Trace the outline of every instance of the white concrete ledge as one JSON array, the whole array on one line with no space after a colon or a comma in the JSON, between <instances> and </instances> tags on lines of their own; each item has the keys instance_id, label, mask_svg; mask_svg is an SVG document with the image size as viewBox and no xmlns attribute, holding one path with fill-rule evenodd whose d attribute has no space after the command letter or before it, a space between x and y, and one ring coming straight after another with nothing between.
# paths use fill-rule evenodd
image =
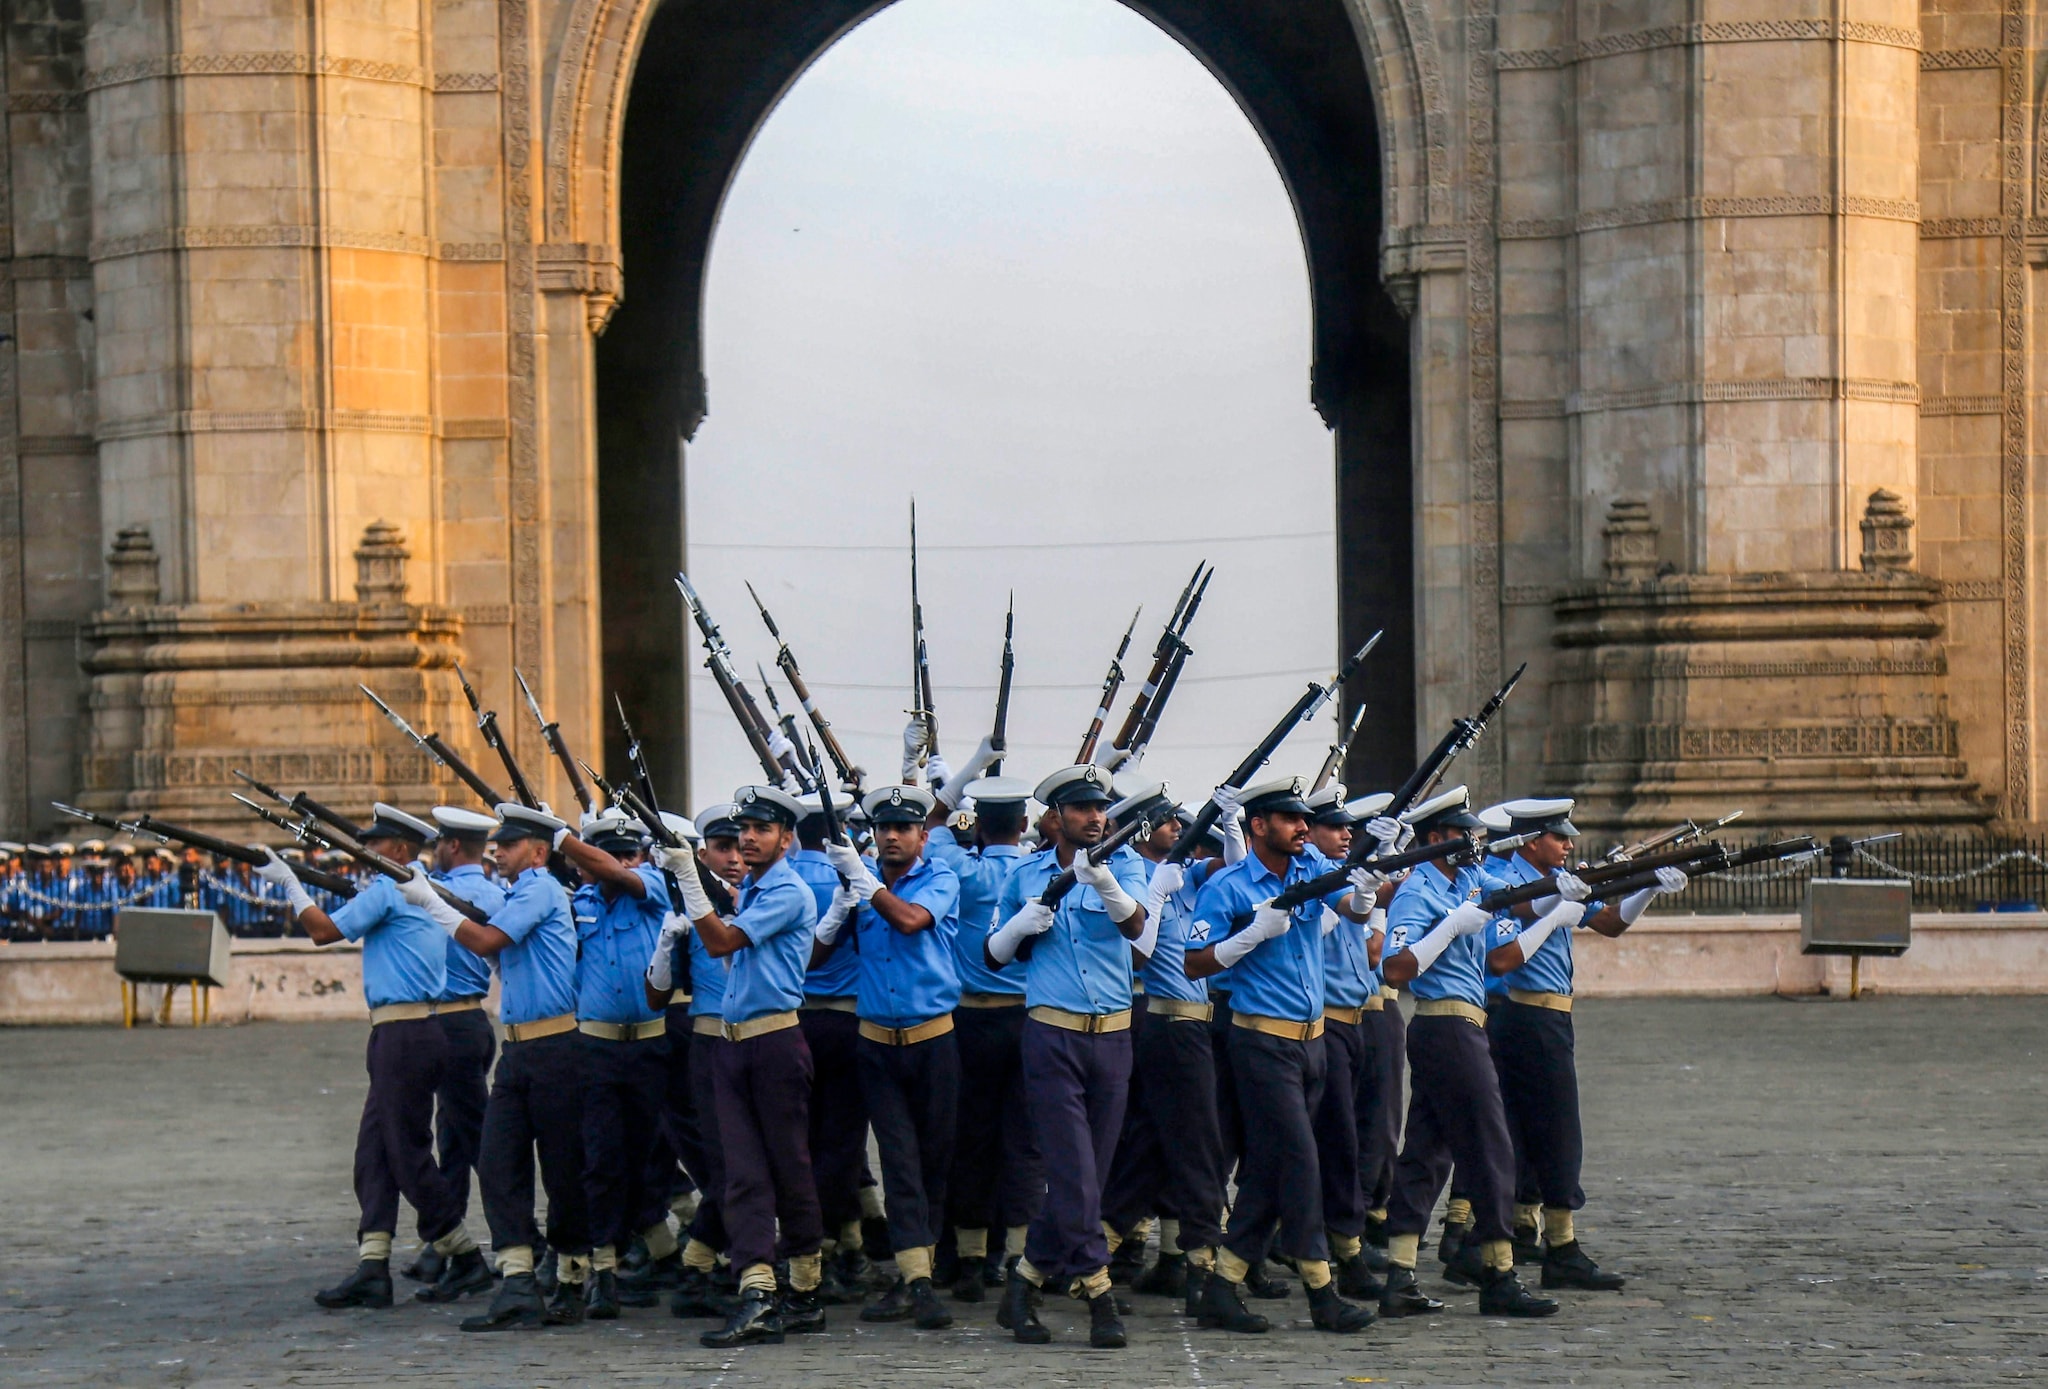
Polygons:
<instances>
[{"instance_id":1,"label":"white concrete ledge","mask_svg":"<svg viewBox=\"0 0 2048 1389\"><path fill-rule=\"evenodd\" d=\"M360 946L345 943L323 948L302 940L234 940L228 986L212 991L211 1008L214 1022L368 1019L361 986ZM114 972L112 941L0 943L0 1024L119 1023L122 1017L120 984ZM174 1003L173 1022L188 1023L190 995L180 988ZM150 1013L163 995L162 986L142 986L142 1003Z\"/></svg>"}]
</instances>

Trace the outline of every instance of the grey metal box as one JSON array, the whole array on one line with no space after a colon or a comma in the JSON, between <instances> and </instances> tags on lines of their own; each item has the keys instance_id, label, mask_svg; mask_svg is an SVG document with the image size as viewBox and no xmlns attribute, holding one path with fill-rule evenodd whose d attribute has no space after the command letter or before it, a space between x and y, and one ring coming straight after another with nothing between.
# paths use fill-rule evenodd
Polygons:
<instances>
[{"instance_id":1,"label":"grey metal box","mask_svg":"<svg viewBox=\"0 0 2048 1389\"><path fill-rule=\"evenodd\" d=\"M211 911L171 909L124 908L117 912L115 923L115 969L121 977L139 983L182 983L197 980L214 987L227 986L231 938L217 914Z\"/></svg>"},{"instance_id":2,"label":"grey metal box","mask_svg":"<svg viewBox=\"0 0 2048 1389\"><path fill-rule=\"evenodd\" d=\"M1811 880L1801 916L1801 943L1803 955L1902 955L1910 945L1911 917L1911 883L1901 880L1818 879Z\"/></svg>"}]
</instances>

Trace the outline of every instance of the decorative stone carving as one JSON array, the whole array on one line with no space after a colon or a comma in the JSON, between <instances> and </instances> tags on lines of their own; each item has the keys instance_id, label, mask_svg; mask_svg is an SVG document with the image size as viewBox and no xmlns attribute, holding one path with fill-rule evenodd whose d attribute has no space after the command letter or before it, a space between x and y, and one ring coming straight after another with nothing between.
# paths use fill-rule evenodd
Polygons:
<instances>
[{"instance_id":1,"label":"decorative stone carving","mask_svg":"<svg viewBox=\"0 0 2048 1389\"><path fill-rule=\"evenodd\" d=\"M161 600L160 558L147 524L133 523L119 530L107 558L107 601L111 608L126 609L156 606Z\"/></svg>"},{"instance_id":2,"label":"decorative stone carving","mask_svg":"<svg viewBox=\"0 0 2048 1389\"><path fill-rule=\"evenodd\" d=\"M1605 567L1609 581L1622 582L1653 579L1657 576L1659 527L1652 518L1647 500L1620 497L1611 503L1602 533L1605 541Z\"/></svg>"},{"instance_id":3,"label":"decorative stone carving","mask_svg":"<svg viewBox=\"0 0 2048 1389\"><path fill-rule=\"evenodd\" d=\"M1861 567L1866 572L1910 569L1912 560L1911 535L1913 522L1907 511L1903 498L1887 489L1879 488L1871 493L1861 525L1863 540Z\"/></svg>"},{"instance_id":4,"label":"decorative stone carving","mask_svg":"<svg viewBox=\"0 0 2048 1389\"><path fill-rule=\"evenodd\" d=\"M362 540L354 554L357 565L356 595L358 603L364 606L402 605L406 601L408 586L406 567L410 556L398 527L380 519L366 527Z\"/></svg>"}]
</instances>

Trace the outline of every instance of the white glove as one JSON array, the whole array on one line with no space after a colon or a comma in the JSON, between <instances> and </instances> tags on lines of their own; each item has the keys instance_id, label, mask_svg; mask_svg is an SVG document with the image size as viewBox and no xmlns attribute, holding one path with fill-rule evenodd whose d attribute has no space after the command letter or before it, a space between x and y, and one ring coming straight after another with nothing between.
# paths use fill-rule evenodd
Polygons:
<instances>
[{"instance_id":1,"label":"white glove","mask_svg":"<svg viewBox=\"0 0 2048 1389\"><path fill-rule=\"evenodd\" d=\"M1148 915L1156 916L1168 900L1185 886L1187 873L1183 863L1163 862L1154 866L1148 885L1148 895L1146 904Z\"/></svg>"},{"instance_id":2,"label":"white glove","mask_svg":"<svg viewBox=\"0 0 2048 1389\"><path fill-rule=\"evenodd\" d=\"M821 944L832 944L858 904L865 899L858 896L851 888L843 886L836 890L827 910L814 927L814 939Z\"/></svg>"},{"instance_id":3,"label":"white glove","mask_svg":"<svg viewBox=\"0 0 2048 1389\"><path fill-rule=\"evenodd\" d=\"M434 892L431 882L423 872L415 868L411 877L396 884L401 897L410 904L424 911L431 910L431 906L439 900L438 894Z\"/></svg>"},{"instance_id":4,"label":"white glove","mask_svg":"<svg viewBox=\"0 0 2048 1389\"><path fill-rule=\"evenodd\" d=\"M1365 828L1366 834L1378 843L1378 856L1386 856L1398 852L1397 847L1405 830L1412 834L1411 830L1395 817L1377 816L1367 822Z\"/></svg>"},{"instance_id":5,"label":"white glove","mask_svg":"<svg viewBox=\"0 0 2048 1389\"><path fill-rule=\"evenodd\" d=\"M1689 885L1689 876L1682 870L1675 867L1664 867L1655 871L1658 881L1658 892L1665 894L1673 894L1684 890Z\"/></svg>"},{"instance_id":6,"label":"white glove","mask_svg":"<svg viewBox=\"0 0 2048 1389\"><path fill-rule=\"evenodd\" d=\"M921 717L913 717L904 727L902 738L902 776L906 784L911 784L924 763L926 748L926 723Z\"/></svg>"},{"instance_id":7,"label":"white glove","mask_svg":"<svg viewBox=\"0 0 2048 1389\"><path fill-rule=\"evenodd\" d=\"M1491 915L1475 903L1464 903L1453 909L1427 933L1406 948L1416 958L1419 974L1431 968L1453 941L1461 937L1477 934L1491 919Z\"/></svg>"},{"instance_id":8,"label":"white glove","mask_svg":"<svg viewBox=\"0 0 2048 1389\"><path fill-rule=\"evenodd\" d=\"M925 765L926 782L928 786L953 783L955 779L951 769L938 751L934 750L928 755Z\"/></svg>"},{"instance_id":9,"label":"white glove","mask_svg":"<svg viewBox=\"0 0 2048 1389\"><path fill-rule=\"evenodd\" d=\"M1241 814L1241 800L1238 788L1225 785L1216 788L1211 798L1220 810L1216 823L1223 841L1223 860L1228 865L1241 861L1248 852Z\"/></svg>"},{"instance_id":10,"label":"white glove","mask_svg":"<svg viewBox=\"0 0 2048 1389\"><path fill-rule=\"evenodd\" d=\"M1139 908L1139 904L1124 889L1108 864L1095 864L1085 852L1076 856L1073 866L1077 882L1095 890L1101 899L1112 922L1120 924L1130 918Z\"/></svg>"},{"instance_id":11,"label":"white glove","mask_svg":"<svg viewBox=\"0 0 2048 1389\"><path fill-rule=\"evenodd\" d=\"M675 947L678 941L689 931L689 920L671 912L665 918L645 973L647 984L654 991L664 993L671 992L674 986L673 968Z\"/></svg>"},{"instance_id":12,"label":"white glove","mask_svg":"<svg viewBox=\"0 0 2048 1389\"><path fill-rule=\"evenodd\" d=\"M846 886L858 903L866 903L882 887L858 852L850 844L830 843L825 851L833 867L845 880Z\"/></svg>"},{"instance_id":13,"label":"white glove","mask_svg":"<svg viewBox=\"0 0 2048 1389\"><path fill-rule=\"evenodd\" d=\"M1386 920L1387 914L1385 908L1374 907L1369 914L1364 926L1367 935L1384 935L1386 928Z\"/></svg>"},{"instance_id":14,"label":"white glove","mask_svg":"<svg viewBox=\"0 0 2048 1389\"><path fill-rule=\"evenodd\" d=\"M674 877L684 902L684 910L692 922L712 914L713 908L699 876L697 859L688 841L684 840L675 847L657 844L653 851L657 863Z\"/></svg>"},{"instance_id":15,"label":"white glove","mask_svg":"<svg viewBox=\"0 0 2048 1389\"><path fill-rule=\"evenodd\" d=\"M1322 909L1321 922L1321 936L1326 937L1336 929L1343 919L1335 909L1325 904Z\"/></svg>"},{"instance_id":16,"label":"white glove","mask_svg":"<svg viewBox=\"0 0 2048 1389\"><path fill-rule=\"evenodd\" d=\"M1519 934L1516 939L1521 946L1524 962L1531 960L1553 932L1561 927L1576 926L1583 918L1586 908L1584 902L1560 901L1556 906Z\"/></svg>"},{"instance_id":17,"label":"white glove","mask_svg":"<svg viewBox=\"0 0 2048 1389\"><path fill-rule=\"evenodd\" d=\"M294 917L315 905L310 894L288 865L271 848L263 847L265 862L255 867L256 874L263 880L279 888L284 892Z\"/></svg>"},{"instance_id":18,"label":"white glove","mask_svg":"<svg viewBox=\"0 0 2048 1389\"><path fill-rule=\"evenodd\" d=\"M555 831L551 839L551 847L554 851L559 852L565 840L575 832L565 825L559 829Z\"/></svg>"},{"instance_id":19,"label":"white glove","mask_svg":"<svg viewBox=\"0 0 2048 1389\"><path fill-rule=\"evenodd\" d=\"M1034 899L1025 905L988 938L987 949L990 956L1000 965L1006 965L1013 960L1023 940L1047 932L1053 924L1054 914L1052 909Z\"/></svg>"},{"instance_id":20,"label":"white glove","mask_svg":"<svg viewBox=\"0 0 2048 1389\"><path fill-rule=\"evenodd\" d=\"M1554 875L1554 884L1557 889L1557 895L1567 902L1574 903L1584 903L1592 897L1592 889L1584 881L1568 871L1562 871Z\"/></svg>"},{"instance_id":21,"label":"white glove","mask_svg":"<svg viewBox=\"0 0 2048 1389\"><path fill-rule=\"evenodd\" d=\"M579 832L590 828L599 818L601 812L595 808L582 810L578 819L578 826ZM559 840L557 840L555 847L559 848Z\"/></svg>"},{"instance_id":22,"label":"white glove","mask_svg":"<svg viewBox=\"0 0 2048 1389\"><path fill-rule=\"evenodd\" d=\"M795 760L796 752L795 745L778 729L771 729L765 742L771 757L780 762L785 756Z\"/></svg>"},{"instance_id":23,"label":"white glove","mask_svg":"<svg viewBox=\"0 0 2048 1389\"><path fill-rule=\"evenodd\" d=\"M1668 892L1682 891L1690 880L1683 871L1675 868L1661 868L1656 871L1658 882L1654 885L1640 890L1625 897L1618 906L1618 913L1625 925L1633 925L1641 916L1655 896Z\"/></svg>"},{"instance_id":24,"label":"white glove","mask_svg":"<svg viewBox=\"0 0 2048 1389\"><path fill-rule=\"evenodd\" d=\"M1233 967L1261 943L1285 933L1292 924L1292 914L1274 908L1269 901L1256 907L1252 920L1246 927L1215 945L1215 955L1219 964L1226 968Z\"/></svg>"},{"instance_id":25,"label":"white glove","mask_svg":"<svg viewBox=\"0 0 2048 1389\"><path fill-rule=\"evenodd\" d=\"M999 755L989 737L984 737L957 776L948 775L944 777L945 784L936 794L937 799L949 809L957 809L965 787L980 777ZM945 770L943 762L938 762L938 766Z\"/></svg>"},{"instance_id":26,"label":"white glove","mask_svg":"<svg viewBox=\"0 0 2048 1389\"><path fill-rule=\"evenodd\" d=\"M1114 772L1121 769L1128 763L1134 770L1141 758L1142 752L1136 758L1129 749L1118 749L1111 747L1106 754L1101 754L1100 765L1107 771Z\"/></svg>"},{"instance_id":27,"label":"white glove","mask_svg":"<svg viewBox=\"0 0 2048 1389\"><path fill-rule=\"evenodd\" d=\"M1440 925L1449 927L1456 937L1467 937L1478 934L1492 918L1492 914L1475 902L1466 902L1452 909L1443 919Z\"/></svg>"},{"instance_id":28,"label":"white glove","mask_svg":"<svg viewBox=\"0 0 2048 1389\"><path fill-rule=\"evenodd\" d=\"M1362 915L1373 910L1379 890L1386 880L1385 875L1363 866L1352 868L1346 876L1353 890L1352 908Z\"/></svg>"}]
</instances>

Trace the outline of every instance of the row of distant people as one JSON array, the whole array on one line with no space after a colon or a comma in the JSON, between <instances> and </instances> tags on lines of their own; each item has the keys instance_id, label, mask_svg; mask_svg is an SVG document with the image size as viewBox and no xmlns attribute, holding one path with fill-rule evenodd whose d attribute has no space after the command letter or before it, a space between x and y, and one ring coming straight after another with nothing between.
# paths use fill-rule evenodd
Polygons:
<instances>
[{"instance_id":1,"label":"row of distant people","mask_svg":"<svg viewBox=\"0 0 2048 1389\"><path fill-rule=\"evenodd\" d=\"M116 912L127 907L214 910L234 936L277 937L292 933L292 914L283 892L255 875L245 864L217 859L196 849L91 840L81 843L24 844L0 841L0 935L11 941L96 939L111 936ZM323 851L308 855L294 847L279 850L282 856L359 880L366 874L338 852ZM315 888L313 896L324 908L338 907L340 898Z\"/></svg>"}]
</instances>

